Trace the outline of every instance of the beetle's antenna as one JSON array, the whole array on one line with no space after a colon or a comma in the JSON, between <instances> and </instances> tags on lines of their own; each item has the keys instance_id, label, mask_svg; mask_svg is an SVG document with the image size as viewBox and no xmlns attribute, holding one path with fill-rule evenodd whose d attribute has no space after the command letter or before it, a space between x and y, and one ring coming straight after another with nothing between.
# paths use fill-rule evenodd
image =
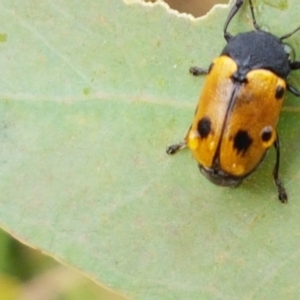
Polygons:
<instances>
[{"instance_id":1,"label":"beetle's antenna","mask_svg":"<svg viewBox=\"0 0 300 300\"><path fill-rule=\"evenodd\" d=\"M225 22L223 31L224 33L224 37L226 40L228 42L232 36L227 30L228 28L228 26L232 19L236 14L240 8L243 4L244 0L236 0L235 4L234 5L231 9L227 18ZM252 0L249 0L250 8L251 12L252 20L253 25L256 30L260 30L255 18L254 10L252 2Z\"/></svg>"},{"instance_id":2,"label":"beetle's antenna","mask_svg":"<svg viewBox=\"0 0 300 300\"><path fill-rule=\"evenodd\" d=\"M236 2L233 7L232 7L226 20L224 26L223 30L224 36L224 37L226 40L228 42L232 36L227 30L229 24L232 19L238 11L243 4L244 1L242 0L236 0Z\"/></svg>"},{"instance_id":3,"label":"beetle's antenna","mask_svg":"<svg viewBox=\"0 0 300 300\"><path fill-rule=\"evenodd\" d=\"M298 27L293 31L281 37L280 36L280 40L282 40L288 38L298 31L300 30L300 26Z\"/></svg>"},{"instance_id":4,"label":"beetle's antenna","mask_svg":"<svg viewBox=\"0 0 300 300\"><path fill-rule=\"evenodd\" d=\"M260 30L260 29L256 21L256 20L254 12L253 3L252 5L252 0L249 0L250 10L251 12L253 25L256 30Z\"/></svg>"}]
</instances>

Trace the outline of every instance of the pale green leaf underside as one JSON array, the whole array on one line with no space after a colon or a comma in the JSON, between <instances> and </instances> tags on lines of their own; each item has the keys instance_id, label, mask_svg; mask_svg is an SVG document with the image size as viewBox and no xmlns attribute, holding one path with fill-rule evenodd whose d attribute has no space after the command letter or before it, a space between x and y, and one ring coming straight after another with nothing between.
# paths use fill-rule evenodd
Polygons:
<instances>
[{"instance_id":1,"label":"pale green leaf underside","mask_svg":"<svg viewBox=\"0 0 300 300\"><path fill-rule=\"evenodd\" d=\"M228 11L225 6L216 8L206 18L196 21L187 16L180 16L161 5L126 4L119 0L84 1L12 0L0 0L0 97L1 101L0 136L0 219L3 227L24 241L85 272L92 277L139 299L295 299L300 297L299 269L300 265L300 186L300 124L298 100L289 95L281 118L279 129L282 143L282 161L281 176L289 194L289 205L282 205L278 200L271 174L274 158L273 150L257 172L236 189L216 187L201 176L189 152L185 151L174 157L168 157L165 153L166 145L181 140L189 126L204 78L194 78L187 73L191 65L208 66L225 44L221 31ZM299 26L299 0L272 2L260 0L257 8L257 21L265 28L281 36ZM246 4L229 29L234 33L251 28L250 14ZM289 40L300 58L300 32ZM299 77L293 75L290 81L297 86Z\"/></svg>"}]
</instances>

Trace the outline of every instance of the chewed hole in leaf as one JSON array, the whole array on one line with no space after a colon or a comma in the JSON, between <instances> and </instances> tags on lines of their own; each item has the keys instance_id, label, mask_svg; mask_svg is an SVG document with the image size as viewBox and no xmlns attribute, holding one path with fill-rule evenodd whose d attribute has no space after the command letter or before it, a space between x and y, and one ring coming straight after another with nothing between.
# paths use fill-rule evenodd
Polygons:
<instances>
[{"instance_id":1,"label":"chewed hole in leaf","mask_svg":"<svg viewBox=\"0 0 300 300\"><path fill-rule=\"evenodd\" d=\"M214 5L219 4L226 4L229 2L225 0L200 0L202 1L196 0L185 1L179 0L166 0L163 2L166 2L172 9L176 10L181 13L187 13L192 15L195 17L199 17L205 15ZM143 0L146 2L157 2L157 0Z\"/></svg>"}]
</instances>

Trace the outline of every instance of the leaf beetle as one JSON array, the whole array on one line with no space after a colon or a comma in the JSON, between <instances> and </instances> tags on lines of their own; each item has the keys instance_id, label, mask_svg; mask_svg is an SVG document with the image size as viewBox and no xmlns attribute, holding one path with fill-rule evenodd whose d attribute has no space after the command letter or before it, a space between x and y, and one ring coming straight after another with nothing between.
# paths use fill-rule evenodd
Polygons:
<instances>
[{"instance_id":1,"label":"leaf beetle","mask_svg":"<svg viewBox=\"0 0 300 300\"><path fill-rule=\"evenodd\" d=\"M276 159L273 171L273 177L278 190L278 198L283 203L287 202L287 194L279 178L280 152L279 138L276 128L286 89L300 98L300 91L288 83L287 79L291 71L300 69L300 61L294 61L289 56L289 49L283 40L289 37L299 30L300 26L293 31L281 37L260 29L256 21L252 0L249 3L254 30L233 35L227 31L231 21L243 4L244 0L236 0L225 22L223 30L224 37L227 43L219 57L213 60L208 70L197 67L190 67L190 73L195 76L206 75L205 80L192 123L183 142L168 147L166 153L173 154L187 146L191 151L203 175L216 185L225 186L237 186L259 166L270 147L274 146L276 153Z\"/></svg>"}]
</instances>

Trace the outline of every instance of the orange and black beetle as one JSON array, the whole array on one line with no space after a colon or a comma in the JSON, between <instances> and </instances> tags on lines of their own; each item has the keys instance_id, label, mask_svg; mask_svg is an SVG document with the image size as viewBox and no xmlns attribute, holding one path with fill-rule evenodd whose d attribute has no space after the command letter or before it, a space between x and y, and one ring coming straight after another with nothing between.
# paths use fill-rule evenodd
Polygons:
<instances>
[{"instance_id":1,"label":"orange and black beetle","mask_svg":"<svg viewBox=\"0 0 300 300\"><path fill-rule=\"evenodd\" d=\"M224 25L224 37L227 43L220 56L215 59L207 70L196 67L191 67L190 72L194 75L207 75L192 124L183 142L167 147L167 154L173 154L186 146L190 148L199 165L201 172L213 183L223 186L237 186L259 166L269 148L274 144L276 152L276 160L273 172L274 181L278 189L279 200L283 203L287 202L287 194L278 176L280 157L279 137L276 131L276 127L286 89L300 98L300 92L287 83L287 78L292 70L300 69L300 61L293 61L289 56L290 49L282 41L300 29L300 26L292 32L279 38L272 34L260 29L256 22L252 2L249 0L250 7L253 23L255 30L233 36L227 30L229 24L242 5L244 1L236 0L235 4L231 10Z\"/></svg>"}]
</instances>

